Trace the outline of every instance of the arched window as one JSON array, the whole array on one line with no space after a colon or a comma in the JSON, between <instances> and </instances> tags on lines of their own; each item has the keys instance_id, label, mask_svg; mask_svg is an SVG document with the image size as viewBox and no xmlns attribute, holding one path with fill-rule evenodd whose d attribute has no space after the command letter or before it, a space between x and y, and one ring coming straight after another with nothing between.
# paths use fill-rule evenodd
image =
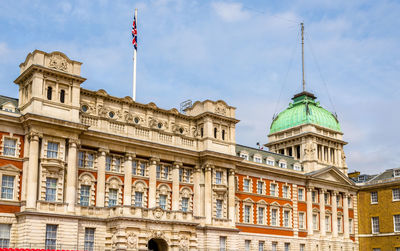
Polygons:
<instances>
[{"instance_id":1,"label":"arched window","mask_svg":"<svg viewBox=\"0 0 400 251\"><path fill-rule=\"evenodd\" d=\"M222 130L222 140L225 140L225 130Z\"/></svg>"},{"instance_id":2,"label":"arched window","mask_svg":"<svg viewBox=\"0 0 400 251\"><path fill-rule=\"evenodd\" d=\"M52 87L48 87L47 90L47 99L50 100L52 99Z\"/></svg>"},{"instance_id":3,"label":"arched window","mask_svg":"<svg viewBox=\"0 0 400 251\"><path fill-rule=\"evenodd\" d=\"M214 128L214 138L217 138L217 128Z\"/></svg>"},{"instance_id":4,"label":"arched window","mask_svg":"<svg viewBox=\"0 0 400 251\"><path fill-rule=\"evenodd\" d=\"M65 102L65 90L61 90L60 93L60 102L63 103Z\"/></svg>"}]
</instances>

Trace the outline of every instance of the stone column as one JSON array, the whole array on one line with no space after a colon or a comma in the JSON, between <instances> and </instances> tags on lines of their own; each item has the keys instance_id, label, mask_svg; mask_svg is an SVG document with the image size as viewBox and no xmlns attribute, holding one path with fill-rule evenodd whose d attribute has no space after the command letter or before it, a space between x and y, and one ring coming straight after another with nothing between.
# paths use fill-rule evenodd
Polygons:
<instances>
[{"instance_id":1,"label":"stone column","mask_svg":"<svg viewBox=\"0 0 400 251\"><path fill-rule=\"evenodd\" d=\"M27 179L29 167L29 135L25 135L24 140L24 150L23 148L24 154L23 165L22 180L21 195L21 199L22 201L26 201L26 195Z\"/></svg>"},{"instance_id":2,"label":"stone column","mask_svg":"<svg viewBox=\"0 0 400 251\"><path fill-rule=\"evenodd\" d=\"M97 158L98 167L97 182L97 186L96 191L97 189L96 202L96 206L99 207L104 207L105 195L105 171L106 159L106 155L109 151L105 149L99 149L99 154Z\"/></svg>"},{"instance_id":3,"label":"stone column","mask_svg":"<svg viewBox=\"0 0 400 251\"><path fill-rule=\"evenodd\" d=\"M231 226L235 226L235 170L230 169L229 171L228 169L229 174L228 181L228 210L229 208L228 215L229 219L231 223Z\"/></svg>"},{"instance_id":4,"label":"stone column","mask_svg":"<svg viewBox=\"0 0 400 251\"><path fill-rule=\"evenodd\" d=\"M200 193L201 195L200 185L201 171L199 167L197 165L194 169L193 177L194 187L193 209L194 216L200 216L201 212L201 208L202 204L201 203L201 198Z\"/></svg>"},{"instance_id":5,"label":"stone column","mask_svg":"<svg viewBox=\"0 0 400 251\"><path fill-rule=\"evenodd\" d=\"M205 189L204 187L205 193L204 199L205 201L205 212L206 224L211 224L212 220L212 166L207 164L204 168L205 168Z\"/></svg>"},{"instance_id":6,"label":"stone column","mask_svg":"<svg viewBox=\"0 0 400 251\"><path fill-rule=\"evenodd\" d=\"M68 156L67 165L66 189L66 202L68 205L68 212L74 212L75 209L77 190L77 148L79 143L79 139L70 139L69 142Z\"/></svg>"},{"instance_id":7,"label":"stone column","mask_svg":"<svg viewBox=\"0 0 400 251\"><path fill-rule=\"evenodd\" d=\"M150 159L149 172L149 196L148 200L149 208L153 208L156 207L156 189L157 191L156 182L156 168L157 164L159 161L159 159L153 157L153 158Z\"/></svg>"},{"instance_id":8,"label":"stone column","mask_svg":"<svg viewBox=\"0 0 400 251\"><path fill-rule=\"evenodd\" d=\"M178 211L179 209L179 199L180 195L179 190L179 169L182 165L182 163L175 162L172 167L172 210L174 211Z\"/></svg>"},{"instance_id":9,"label":"stone column","mask_svg":"<svg viewBox=\"0 0 400 251\"><path fill-rule=\"evenodd\" d=\"M124 165L124 202L123 204L127 206L130 206L132 201L132 158L135 157L135 154L131 153L126 153Z\"/></svg>"},{"instance_id":10,"label":"stone column","mask_svg":"<svg viewBox=\"0 0 400 251\"><path fill-rule=\"evenodd\" d=\"M349 218L348 201L348 194L346 193L344 194L343 195L343 229L344 237L345 239L349 239L350 235L349 230Z\"/></svg>"},{"instance_id":11,"label":"stone column","mask_svg":"<svg viewBox=\"0 0 400 251\"><path fill-rule=\"evenodd\" d=\"M321 236L325 236L326 234L325 211L325 194L326 190L322 189L320 189L320 224L320 234Z\"/></svg>"},{"instance_id":12,"label":"stone column","mask_svg":"<svg viewBox=\"0 0 400 251\"><path fill-rule=\"evenodd\" d=\"M32 133L32 131L30 135L29 156L29 168L27 180L27 191L26 208L29 209L34 209L36 208L36 204L38 187L38 172L39 164L38 166L39 156L39 135L36 133Z\"/></svg>"},{"instance_id":13,"label":"stone column","mask_svg":"<svg viewBox=\"0 0 400 251\"><path fill-rule=\"evenodd\" d=\"M336 202L337 191L333 191L332 194L331 198L332 206L332 235L334 238L338 236L337 218L337 200Z\"/></svg>"},{"instance_id":14,"label":"stone column","mask_svg":"<svg viewBox=\"0 0 400 251\"><path fill-rule=\"evenodd\" d=\"M307 203L307 222L308 236L314 235L313 234L313 229L312 212L312 192L313 188L309 187L307 189L307 197L306 195Z\"/></svg>"}]
</instances>

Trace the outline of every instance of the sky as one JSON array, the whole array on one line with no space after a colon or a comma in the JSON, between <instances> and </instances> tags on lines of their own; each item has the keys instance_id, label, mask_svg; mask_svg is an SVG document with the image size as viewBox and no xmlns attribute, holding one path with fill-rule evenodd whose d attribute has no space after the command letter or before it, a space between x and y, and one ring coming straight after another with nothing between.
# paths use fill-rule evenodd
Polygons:
<instances>
[{"instance_id":1,"label":"sky","mask_svg":"<svg viewBox=\"0 0 400 251\"><path fill-rule=\"evenodd\" d=\"M81 75L87 79L81 87L93 90L104 89L111 95L121 97L130 96L132 92L132 65L133 47L131 43L131 28L134 9L138 9L137 101L141 103L153 102L165 109L178 108L184 100L222 100L237 108L236 116L240 121L237 126L236 135L237 143L255 147L257 142L266 143L272 116L287 107L293 95L301 91L301 60L300 21L305 23L305 67L306 89L314 93L324 108L337 113L344 134L346 159L349 170L372 174L388 169L400 167L399 127L400 121L399 109L400 105L399 71L400 63L400 1L350 1L346 0L326 1L317 0L301 1L265 1L145 0L140 1L98 0L51 1L21 0L20 1L0 1L0 94L17 98L18 88L13 82L19 75L19 64L25 60L27 54L36 49L48 52L62 51L71 59L83 62Z\"/></svg>"}]
</instances>

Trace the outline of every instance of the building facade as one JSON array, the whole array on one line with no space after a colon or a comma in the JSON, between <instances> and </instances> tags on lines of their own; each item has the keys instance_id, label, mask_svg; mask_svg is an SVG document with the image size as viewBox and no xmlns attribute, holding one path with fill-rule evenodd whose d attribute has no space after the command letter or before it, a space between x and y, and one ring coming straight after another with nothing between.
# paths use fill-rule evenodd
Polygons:
<instances>
[{"instance_id":1,"label":"building facade","mask_svg":"<svg viewBox=\"0 0 400 251\"><path fill-rule=\"evenodd\" d=\"M359 205L359 214L360 218L359 227L359 234L360 250L364 250L383 251L383 250L400 251L400 169L389 169L367 181L360 183L360 190L358 195Z\"/></svg>"},{"instance_id":2,"label":"building facade","mask_svg":"<svg viewBox=\"0 0 400 251\"><path fill-rule=\"evenodd\" d=\"M321 107L313 94L304 92L295 96L291 105L276 117L271 126L267 151L235 144L235 126L240 121L235 118L235 108L220 100L196 102L182 113L175 109L167 110L157 107L155 103L143 104L135 102L129 97L120 98L111 96L104 90L92 91L80 87L86 79L80 76L80 62L71 60L61 52L46 53L35 49L20 66L20 76L14 81L19 87L19 100L0 96L1 153L0 160L1 197L0 202L0 242L1 246L58 249L101 250L349 250L358 250L357 188L347 176L341 129L336 117Z\"/></svg>"}]
</instances>

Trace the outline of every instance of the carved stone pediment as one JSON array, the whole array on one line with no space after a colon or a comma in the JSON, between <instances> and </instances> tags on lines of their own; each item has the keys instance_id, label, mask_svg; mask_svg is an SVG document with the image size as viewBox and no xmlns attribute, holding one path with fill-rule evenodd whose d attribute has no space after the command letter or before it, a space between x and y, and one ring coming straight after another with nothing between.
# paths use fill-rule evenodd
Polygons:
<instances>
[{"instance_id":1,"label":"carved stone pediment","mask_svg":"<svg viewBox=\"0 0 400 251\"><path fill-rule=\"evenodd\" d=\"M68 63L67 59L62 56L63 55L57 54L52 54L49 60L48 67L51 68L62 71L66 72L68 69Z\"/></svg>"},{"instance_id":2,"label":"carved stone pediment","mask_svg":"<svg viewBox=\"0 0 400 251\"><path fill-rule=\"evenodd\" d=\"M215 113L218 114L225 116L226 116L226 107L227 109L226 105L225 105L222 103L217 103L216 107L215 108Z\"/></svg>"},{"instance_id":3,"label":"carved stone pediment","mask_svg":"<svg viewBox=\"0 0 400 251\"><path fill-rule=\"evenodd\" d=\"M16 172L20 172L22 171L15 166L11 164L6 164L8 165L0 166L0 170L3 171Z\"/></svg>"}]
</instances>

